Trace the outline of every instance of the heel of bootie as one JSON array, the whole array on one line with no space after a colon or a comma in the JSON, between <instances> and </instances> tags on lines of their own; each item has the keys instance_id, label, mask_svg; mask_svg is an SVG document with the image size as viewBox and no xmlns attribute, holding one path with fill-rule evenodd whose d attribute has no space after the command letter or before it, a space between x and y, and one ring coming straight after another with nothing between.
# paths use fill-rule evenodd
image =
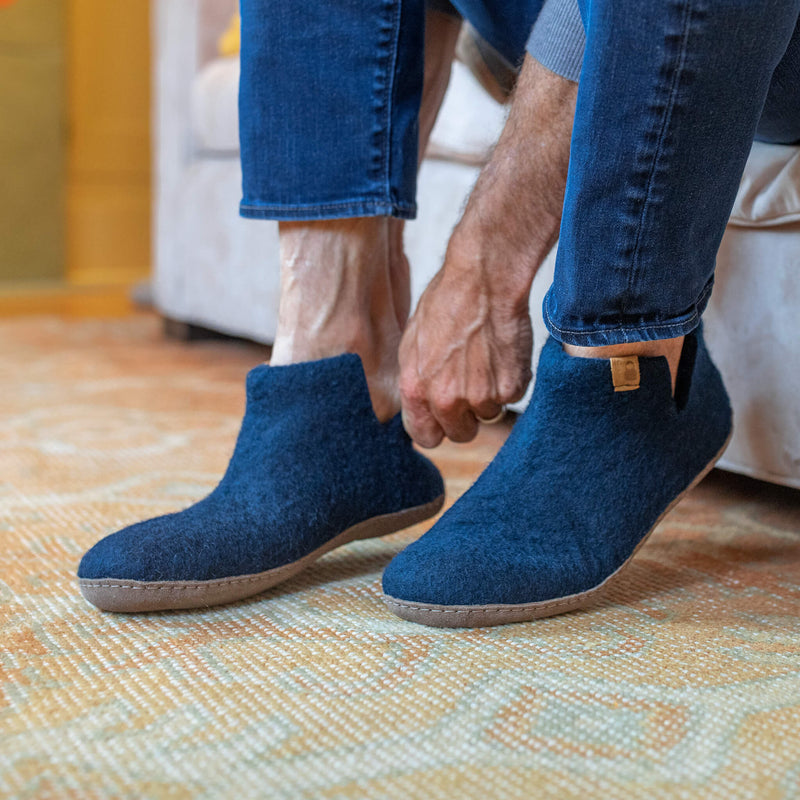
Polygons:
<instances>
[{"instance_id":1,"label":"heel of bootie","mask_svg":"<svg viewBox=\"0 0 800 800\"><path fill-rule=\"evenodd\" d=\"M702 414L709 433L708 452L709 460L716 452L720 455L732 433L733 423L733 414L729 396L722 376L706 348L702 325L686 336L686 345L692 349L681 358L676 385L676 404L679 410L692 409L698 414Z\"/></svg>"}]
</instances>

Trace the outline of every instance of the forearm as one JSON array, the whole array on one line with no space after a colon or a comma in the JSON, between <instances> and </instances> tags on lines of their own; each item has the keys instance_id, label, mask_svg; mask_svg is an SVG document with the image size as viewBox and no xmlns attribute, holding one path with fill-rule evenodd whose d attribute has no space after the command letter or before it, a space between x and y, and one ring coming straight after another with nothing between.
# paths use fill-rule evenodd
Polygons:
<instances>
[{"instance_id":1,"label":"forearm","mask_svg":"<svg viewBox=\"0 0 800 800\"><path fill-rule=\"evenodd\" d=\"M445 435L454 441L468 441L477 433L478 419L495 417L504 404L520 400L530 379L532 331L528 307L531 284L538 268L558 237L566 181L577 84L549 71L529 56L525 61L504 131L490 161L479 177L460 223L452 235L443 267L429 285L405 331L400 349L401 390L405 428L421 446L435 447Z\"/></svg>"},{"instance_id":2,"label":"forearm","mask_svg":"<svg viewBox=\"0 0 800 800\"><path fill-rule=\"evenodd\" d=\"M480 270L494 289L493 293L512 303L526 302L535 273L558 238L569 157L570 142L578 84L555 74L527 55L514 97L508 121L490 160L480 175L461 220L452 236L445 264L445 270Z\"/></svg>"}]
</instances>

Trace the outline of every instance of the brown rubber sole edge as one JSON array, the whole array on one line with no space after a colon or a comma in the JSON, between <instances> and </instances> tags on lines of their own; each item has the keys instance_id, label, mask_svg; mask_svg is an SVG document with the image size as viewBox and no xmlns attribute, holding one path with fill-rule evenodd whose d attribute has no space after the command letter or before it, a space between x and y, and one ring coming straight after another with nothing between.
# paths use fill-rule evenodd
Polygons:
<instances>
[{"instance_id":1,"label":"brown rubber sole edge","mask_svg":"<svg viewBox=\"0 0 800 800\"><path fill-rule=\"evenodd\" d=\"M444 502L444 494L429 503L372 518L347 529L320 547L295 562L258 573L203 581L147 582L119 579L79 579L80 590L85 599L103 611L131 613L211 607L244 599L263 592L296 575L328 552L352 541L385 536L428 519L440 511Z\"/></svg>"},{"instance_id":2,"label":"brown rubber sole edge","mask_svg":"<svg viewBox=\"0 0 800 800\"><path fill-rule=\"evenodd\" d=\"M586 591L556 599L525 604L461 605L441 605L402 600L386 595L382 598L392 612L403 619L428 626L453 628L462 627L487 627L520 622L525 622L582 609L598 602L611 585L617 582L620 576L658 525L686 494L708 474L725 451L732 435L732 431L720 450L709 463L695 478L669 505L623 564L600 584Z\"/></svg>"}]
</instances>

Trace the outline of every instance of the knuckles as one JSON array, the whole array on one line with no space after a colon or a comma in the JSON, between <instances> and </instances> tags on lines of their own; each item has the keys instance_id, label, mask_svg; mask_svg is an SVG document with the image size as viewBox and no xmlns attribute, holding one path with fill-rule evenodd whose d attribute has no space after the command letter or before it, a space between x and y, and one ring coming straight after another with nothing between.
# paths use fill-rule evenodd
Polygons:
<instances>
[{"instance_id":1,"label":"knuckles","mask_svg":"<svg viewBox=\"0 0 800 800\"><path fill-rule=\"evenodd\" d=\"M456 394L448 391L434 391L431 397L431 404L442 416L450 417L458 413L465 404L464 400Z\"/></svg>"},{"instance_id":2,"label":"knuckles","mask_svg":"<svg viewBox=\"0 0 800 800\"><path fill-rule=\"evenodd\" d=\"M404 371L401 375L399 385L399 390L403 401L407 404L418 406L424 403L427 395L425 385L414 372Z\"/></svg>"},{"instance_id":3,"label":"knuckles","mask_svg":"<svg viewBox=\"0 0 800 800\"><path fill-rule=\"evenodd\" d=\"M503 373L498 379L498 400L500 404L518 401L523 397L531 378L532 374L529 366L521 370L513 373Z\"/></svg>"}]
</instances>

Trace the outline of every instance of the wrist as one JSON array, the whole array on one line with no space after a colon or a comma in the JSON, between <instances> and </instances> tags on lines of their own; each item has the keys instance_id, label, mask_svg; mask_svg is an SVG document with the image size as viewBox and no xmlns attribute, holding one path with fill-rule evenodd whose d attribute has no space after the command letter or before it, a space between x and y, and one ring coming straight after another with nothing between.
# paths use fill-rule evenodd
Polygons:
<instances>
[{"instance_id":1,"label":"wrist","mask_svg":"<svg viewBox=\"0 0 800 800\"><path fill-rule=\"evenodd\" d=\"M531 286L541 261L527 249L520 250L510 244L508 240L489 230L484 234L473 229L457 228L450 239L443 267L445 279L471 284L490 300L494 306L527 307Z\"/></svg>"},{"instance_id":2,"label":"wrist","mask_svg":"<svg viewBox=\"0 0 800 800\"><path fill-rule=\"evenodd\" d=\"M471 201L451 237L445 260L445 272L462 276L467 273L482 283L493 297L504 298L512 303L523 302L527 305L531 285L540 266L557 241L560 220L536 208L513 208L506 202L493 202L484 195L477 203Z\"/></svg>"}]
</instances>

